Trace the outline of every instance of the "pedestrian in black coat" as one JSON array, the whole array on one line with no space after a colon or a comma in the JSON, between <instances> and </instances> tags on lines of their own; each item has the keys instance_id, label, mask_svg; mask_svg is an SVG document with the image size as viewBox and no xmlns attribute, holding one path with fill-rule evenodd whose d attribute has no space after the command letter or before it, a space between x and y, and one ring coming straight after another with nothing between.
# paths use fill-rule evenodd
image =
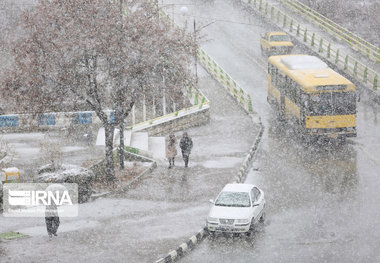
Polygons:
<instances>
[{"instance_id":1,"label":"pedestrian in black coat","mask_svg":"<svg viewBox=\"0 0 380 263\"><path fill-rule=\"evenodd\" d=\"M188 167L189 157L190 154L192 149L193 145L192 139L188 136L187 132L184 132L182 137L180 141L180 147L182 152L182 156L185 163L185 167Z\"/></svg>"},{"instance_id":2,"label":"pedestrian in black coat","mask_svg":"<svg viewBox=\"0 0 380 263\"><path fill-rule=\"evenodd\" d=\"M57 231L60 224L60 221L57 209L57 207L53 202L53 204L46 206L45 215L45 221L49 237L52 237L52 235L57 236Z\"/></svg>"}]
</instances>

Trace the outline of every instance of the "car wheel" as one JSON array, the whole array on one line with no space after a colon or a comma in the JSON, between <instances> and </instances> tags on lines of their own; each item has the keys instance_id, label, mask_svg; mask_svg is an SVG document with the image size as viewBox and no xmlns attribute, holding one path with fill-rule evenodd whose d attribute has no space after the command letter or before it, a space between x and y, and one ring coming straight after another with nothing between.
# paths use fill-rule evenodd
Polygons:
<instances>
[{"instance_id":1,"label":"car wheel","mask_svg":"<svg viewBox=\"0 0 380 263\"><path fill-rule=\"evenodd\" d=\"M248 233L250 235L252 235L255 229L254 222L254 218L252 218L250 226Z\"/></svg>"},{"instance_id":2,"label":"car wheel","mask_svg":"<svg viewBox=\"0 0 380 263\"><path fill-rule=\"evenodd\" d=\"M265 220L265 215L266 217L265 212L263 212L259 220L260 223L263 223Z\"/></svg>"},{"instance_id":3,"label":"car wheel","mask_svg":"<svg viewBox=\"0 0 380 263\"><path fill-rule=\"evenodd\" d=\"M214 231L209 231L209 237L211 238L215 238L215 234L216 235Z\"/></svg>"}]
</instances>

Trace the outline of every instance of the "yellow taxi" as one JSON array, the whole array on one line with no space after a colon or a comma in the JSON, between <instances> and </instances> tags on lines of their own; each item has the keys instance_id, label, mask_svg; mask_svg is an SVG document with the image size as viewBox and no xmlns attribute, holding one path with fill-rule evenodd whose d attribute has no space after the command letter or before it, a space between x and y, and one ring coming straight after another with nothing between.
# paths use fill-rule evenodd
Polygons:
<instances>
[{"instance_id":1,"label":"yellow taxi","mask_svg":"<svg viewBox=\"0 0 380 263\"><path fill-rule=\"evenodd\" d=\"M269 55L267 56L276 55L290 54L294 46L288 34L284 32L268 32L264 34L266 35L262 35L260 40L261 52L264 55Z\"/></svg>"}]
</instances>

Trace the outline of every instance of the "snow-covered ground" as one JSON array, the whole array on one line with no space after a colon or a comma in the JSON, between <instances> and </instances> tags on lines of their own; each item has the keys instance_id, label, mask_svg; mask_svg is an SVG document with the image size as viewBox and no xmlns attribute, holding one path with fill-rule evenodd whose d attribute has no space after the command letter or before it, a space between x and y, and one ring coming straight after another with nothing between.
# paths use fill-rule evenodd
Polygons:
<instances>
[{"instance_id":1,"label":"snow-covered ground","mask_svg":"<svg viewBox=\"0 0 380 263\"><path fill-rule=\"evenodd\" d=\"M212 102L210 124L186 130L194 141L194 146L190 159L189 168L185 168L179 151L175 167L169 170L166 162L161 162L151 175L147 175L134 187L127 192L116 197L99 199L92 202L79 205L79 216L75 218L61 218L61 225L58 231L58 237L50 240L47 235L43 218L8 218L0 217L0 232L17 231L30 235L30 237L1 243L0 254L0 261L24 262L25 259L36 262L49 262L53 260L61 262L118 262L122 261L133 262L153 262L203 228L210 204L208 200L214 198L225 184L231 182L238 171L259 129L229 95L210 78L203 70L199 69L200 87ZM176 134L181 137L181 131Z\"/></svg>"}]
</instances>

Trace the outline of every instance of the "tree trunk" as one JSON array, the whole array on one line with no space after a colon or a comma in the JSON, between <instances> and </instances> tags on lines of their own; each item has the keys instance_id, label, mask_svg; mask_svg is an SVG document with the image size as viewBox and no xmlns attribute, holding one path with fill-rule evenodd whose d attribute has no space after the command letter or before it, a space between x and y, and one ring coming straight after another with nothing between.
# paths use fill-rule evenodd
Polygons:
<instances>
[{"instance_id":1,"label":"tree trunk","mask_svg":"<svg viewBox=\"0 0 380 263\"><path fill-rule=\"evenodd\" d=\"M113 145L114 130L114 126L109 124L105 124L105 140L106 148L105 146L106 164L105 169L107 181L107 183L112 184L116 182L115 171L114 166Z\"/></svg>"},{"instance_id":2,"label":"tree trunk","mask_svg":"<svg viewBox=\"0 0 380 263\"><path fill-rule=\"evenodd\" d=\"M120 141L119 154L120 170L123 170L124 168L124 136L124 121L121 121L120 126Z\"/></svg>"}]
</instances>

